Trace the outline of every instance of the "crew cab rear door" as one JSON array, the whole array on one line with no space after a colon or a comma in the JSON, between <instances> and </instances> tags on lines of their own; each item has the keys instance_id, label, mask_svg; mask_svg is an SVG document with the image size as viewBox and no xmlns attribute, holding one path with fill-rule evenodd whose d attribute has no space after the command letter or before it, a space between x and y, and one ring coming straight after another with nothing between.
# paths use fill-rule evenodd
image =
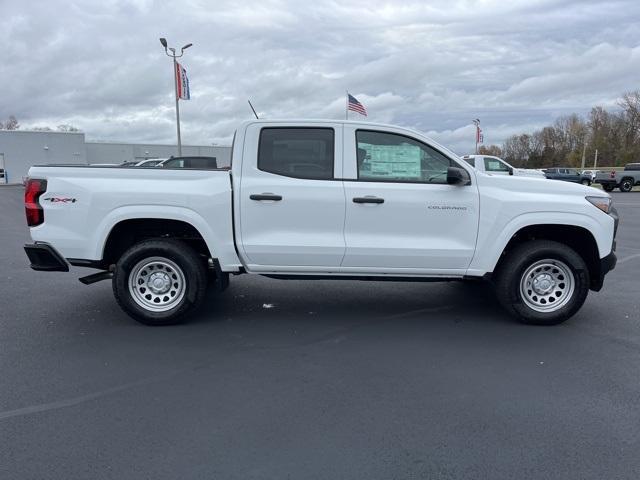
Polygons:
<instances>
[{"instance_id":1,"label":"crew cab rear door","mask_svg":"<svg viewBox=\"0 0 640 480\"><path fill-rule=\"evenodd\" d=\"M464 274L474 255L479 219L479 196L474 174L470 185L459 186L446 184L448 166L462 166L427 143L390 128L383 130L367 126L345 125L344 134L345 142L344 179L346 199L346 217L345 230L346 252L342 266L356 270L374 269L380 273Z\"/></svg>"},{"instance_id":2,"label":"crew cab rear door","mask_svg":"<svg viewBox=\"0 0 640 480\"><path fill-rule=\"evenodd\" d=\"M313 266L338 267L345 253L344 231L345 205L344 188L338 172L342 172L342 125L338 123L304 123L294 126L269 122L250 124L246 130L239 194L240 211L235 214L240 227L237 242L248 268L255 271L281 271L293 267Z\"/></svg>"}]
</instances>

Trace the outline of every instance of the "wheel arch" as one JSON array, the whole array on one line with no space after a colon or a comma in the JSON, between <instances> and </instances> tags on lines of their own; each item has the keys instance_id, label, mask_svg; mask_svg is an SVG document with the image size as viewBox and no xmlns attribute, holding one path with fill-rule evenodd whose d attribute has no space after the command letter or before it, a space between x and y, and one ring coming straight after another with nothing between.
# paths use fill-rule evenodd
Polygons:
<instances>
[{"instance_id":1,"label":"wheel arch","mask_svg":"<svg viewBox=\"0 0 640 480\"><path fill-rule=\"evenodd\" d=\"M515 247L528 241L541 239L554 241L568 246L578 253L586 263L591 281L590 288L595 289L599 289L598 281L601 277L600 272L601 267L599 250L597 240L588 229L582 226L559 224L532 224L521 228L513 234L503 249L494 267L493 271L497 271L507 256Z\"/></svg>"},{"instance_id":2,"label":"wheel arch","mask_svg":"<svg viewBox=\"0 0 640 480\"><path fill-rule=\"evenodd\" d=\"M156 205L131 205L118 208L106 214L92 235L90 243L93 247L89 259L100 261L104 261L107 244L112 234L124 225L131 225L123 222L144 223L156 225L163 224L170 226L167 236L175 235L175 227L179 225L196 232L198 237L202 239L211 258L216 258L224 271L237 271L241 265L235 250L231 220L227 215L216 215L207 220L194 210L183 207ZM158 234L157 227L153 233Z\"/></svg>"},{"instance_id":3,"label":"wheel arch","mask_svg":"<svg viewBox=\"0 0 640 480\"><path fill-rule=\"evenodd\" d=\"M213 253L200 231L189 222L182 220L162 218L129 218L114 224L104 239L101 257L102 264L107 265L114 264L127 249L141 241L154 238L172 238L181 240L188 244L199 254L207 258L213 258Z\"/></svg>"}]
</instances>

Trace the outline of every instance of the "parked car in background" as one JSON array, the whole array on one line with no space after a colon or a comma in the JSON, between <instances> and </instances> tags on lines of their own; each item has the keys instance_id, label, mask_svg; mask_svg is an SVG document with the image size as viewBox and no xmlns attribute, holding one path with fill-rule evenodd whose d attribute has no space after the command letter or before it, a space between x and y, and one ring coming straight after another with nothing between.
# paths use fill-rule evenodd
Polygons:
<instances>
[{"instance_id":1,"label":"parked car in background","mask_svg":"<svg viewBox=\"0 0 640 480\"><path fill-rule=\"evenodd\" d=\"M523 169L514 167L498 157L483 155L466 155L462 157L465 161L478 170L486 173L502 175L511 175L544 178L544 173L534 169Z\"/></svg>"},{"instance_id":2,"label":"parked car in background","mask_svg":"<svg viewBox=\"0 0 640 480\"><path fill-rule=\"evenodd\" d=\"M182 157L172 157L161 162L156 166L163 168L182 168L207 169L218 169L216 157L202 156L184 156Z\"/></svg>"},{"instance_id":3,"label":"parked car in background","mask_svg":"<svg viewBox=\"0 0 640 480\"><path fill-rule=\"evenodd\" d=\"M635 185L640 185L640 163L630 163L625 166L623 171L619 171L613 170L609 172L599 171L596 177L595 183L601 184L604 190L608 192L612 191L615 188L619 188L621 192L630 192Z\"/></svg>"},{"instance_id":4,"label":"parked car in background","mask_svg":"<svg viewBox=\"0 0 640 480\"><path fill-rule=\"evenodd\" d=\"M555 168L551 168L545 169L545 175L547 179L567 181L567 182L580 183L586 185L591 185L592 181L590 174L583 174L576 169L572 168Z\"/></svg>"}]
</instances>

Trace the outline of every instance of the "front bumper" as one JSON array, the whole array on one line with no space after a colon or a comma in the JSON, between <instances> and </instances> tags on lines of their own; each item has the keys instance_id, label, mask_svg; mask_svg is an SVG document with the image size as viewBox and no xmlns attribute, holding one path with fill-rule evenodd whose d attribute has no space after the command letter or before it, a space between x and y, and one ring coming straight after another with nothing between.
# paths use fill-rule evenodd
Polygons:
<instances>
[{"instance_id":1,"label":"front bumper","mask_svg":"<svg viewBox=\"0 0 640 480\"><path fill-rule=\"evenodd\" d=\"M604 282L604 278L607 273L614 269L617 263L617 257L615 253L616 249L616 236L619 223L619 217L616 209L612 205L610 213L614 220L614 232L611 253L600 260L597 275L591 279L591 284L590 288L595 291L601 291Z\"/></svg>"},{"instance_id":2,"label":"front bumper","mask_svg":"<svg viewBox=\"0 0 640 480\"><path fill-rule=\"evenodd\" d=\"M30 261L30 266L33 270L40 271L54 271L69 272L69 265L62 255L54 249L50 244L37 242L33 244L26 244L24 247L26 253Z\"/></svg>"}]
</instances>

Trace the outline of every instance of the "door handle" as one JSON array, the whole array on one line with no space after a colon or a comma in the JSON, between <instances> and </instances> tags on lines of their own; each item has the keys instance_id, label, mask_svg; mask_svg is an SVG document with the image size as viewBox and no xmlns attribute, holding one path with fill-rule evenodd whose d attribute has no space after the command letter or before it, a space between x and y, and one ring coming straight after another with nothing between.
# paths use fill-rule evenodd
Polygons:
<instances>
[{"instance_id":1,"label":"door handle","mask_svg":"<svg viewBox=\"0 0 640 480\"><path fill-rule=\"evenodd\" d=\"M366 196L364 197L354 197L353 200L354 203L364 204L365 203L380 204L384 203L384 199L379 197L371 196Z\"/></svg>"},{"instance_id":2,"label":"door handle","mask_svg":"<svg viewBox=\"0 0 640 480\"><path fill-rule=\"evenodd\" d=\"M250 199L252 200L261 201L279 201L283 200L281 195L277 195L270 193L264 193L262 194L254 194L250 195Z\"/></svg>"}]
</instances>

